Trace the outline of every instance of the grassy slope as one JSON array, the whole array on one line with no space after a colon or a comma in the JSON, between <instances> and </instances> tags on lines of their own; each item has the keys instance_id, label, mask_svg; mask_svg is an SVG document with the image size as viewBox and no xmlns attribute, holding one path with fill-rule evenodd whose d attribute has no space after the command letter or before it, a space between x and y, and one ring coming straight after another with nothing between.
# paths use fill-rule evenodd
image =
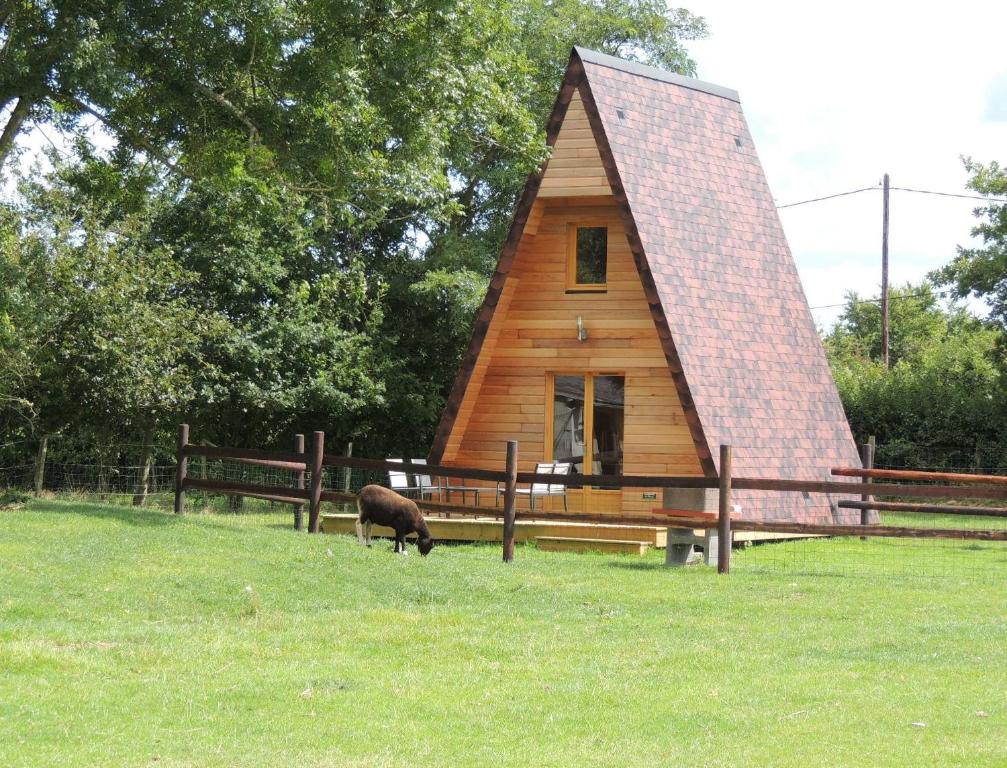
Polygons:
<instances>
[{"instance_id":1,"label":"grassy slope","mask_svg":"<svg viewBox=\"0 0 1007 768\"><path fill-rule=\"evenodd\" d=\"M46 502L0 516L0 765L398 766L493 765L535 766L650 765L1005 765L1007 755L1007 591L993 579L964 587L956 580L892 580L745 572L719 577L708 569L665 570L656 554L646 559L542 553L520 546L514 566L502 566L496 547L440 547L427 559L394 557L385 541L366 551L346 537L294 535L285 516L174 516L64 502Z\"/></svg>"}]
</instances>

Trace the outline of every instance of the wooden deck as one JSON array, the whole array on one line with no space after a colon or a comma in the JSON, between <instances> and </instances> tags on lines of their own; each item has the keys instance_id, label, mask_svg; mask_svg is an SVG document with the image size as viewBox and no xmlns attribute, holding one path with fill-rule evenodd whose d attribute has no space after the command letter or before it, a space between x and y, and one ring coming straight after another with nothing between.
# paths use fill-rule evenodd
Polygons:
<instances>
[{"instance_id":1,"label":"wooden deck","mask_svg":"<svg viewBox=\"0 0 1007 768\"><path fill-rule=\"evenodd\" d=\"M661 527L531 520L519 519L515 522L515 542L525 542L543 538L582 539L635 542L663 550L667 544L667 528ZM502 520L495 518L449 518L426 516L426 522L434 539L445 541L475 541L502 542ZM322 532L355 535L356 514L344 513L322 514ZM734 544L807 537L799 534L775 534L759 532L734 532ZM375 536L393 538L393 530L376 525L371 533ZM703 531L697 530L695 535L702 537Z\"/></svg>"},{"instance_id":2,"label":"wooden deck","mask_svg":"<svg viewBox=\"0 0 1007 768\"><path fill-rule=\"evenodd\" d=\"M515 526L515 541L524 542L543 537L616 540L639 542L655 547L665 548L667 539L666 529L646 526L611 525L554 521L538 521L517 519ZM426 522L434 539L454 541L502 541L502 520L493 518L445 518L426 516ZM322 515L322 531L327 533L355 534L355 514L336 513ZM391 538L394 534L391 529L375 525L372 535Z\"/></svg>"}]
</instances>

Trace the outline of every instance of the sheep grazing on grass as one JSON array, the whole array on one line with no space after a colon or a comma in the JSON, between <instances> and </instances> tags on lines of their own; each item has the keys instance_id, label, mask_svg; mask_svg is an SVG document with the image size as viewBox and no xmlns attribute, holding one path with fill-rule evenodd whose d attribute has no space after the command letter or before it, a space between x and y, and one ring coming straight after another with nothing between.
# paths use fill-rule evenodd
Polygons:
<instances>
[{"instance_id":1,"label":"sheep grazing on grass","mask_svg":"<svg viewBox=\"0 0 1007 768\"><path fill-rule=\"evenodd\" d=\"M367 485L358 494L357 505L359 512L356 528L359 543L370 546L372 526L376 524L392 528L395 532L395 552L406 555L406 536L410 533L418 533L417 545L421 555L427 555L433 547L433 542L424 519L415 502L379 485Z\"/></svg>"}]
</instances>

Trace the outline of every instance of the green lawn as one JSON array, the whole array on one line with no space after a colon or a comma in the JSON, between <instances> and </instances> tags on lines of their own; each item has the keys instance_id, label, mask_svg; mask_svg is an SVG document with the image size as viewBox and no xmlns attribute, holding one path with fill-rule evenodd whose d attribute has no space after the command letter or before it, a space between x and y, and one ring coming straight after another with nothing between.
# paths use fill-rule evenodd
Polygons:
<instances>
[{"instance_id":1,"label":"green lawn","mask_svg":"<svg viewBox=\"0 0 1007 768\"><path fill-rule=\"evenodd\" d=\"M859 576L809 575L746 566L766 558L764 546L736 553L736 571L725 578L706 568L663 569L658 552L645 559L544 553L519 545L514 565L503 566L496 546L438 546L429 558L393 556L389 541L366 550L347 537L298 535L288 529L288 514L191 515L181 519L162 513L52 500L0 513L0 766L534 766L691 765L754 766L1005 766L1007 755L1007 549L993 550L990 561L1002 576L964 583L953 577L902 579L873 559L877 572ZM813 547L817 562L849 556L851 549L820 541L770 546Z\"/></svg>"}]
</instances>

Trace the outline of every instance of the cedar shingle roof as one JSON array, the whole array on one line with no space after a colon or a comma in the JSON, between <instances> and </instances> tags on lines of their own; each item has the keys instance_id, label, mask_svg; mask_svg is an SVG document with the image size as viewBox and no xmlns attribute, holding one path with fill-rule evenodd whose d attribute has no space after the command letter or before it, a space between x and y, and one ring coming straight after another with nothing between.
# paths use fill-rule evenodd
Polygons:
<instances>
[{"instance_id":1,"label":"cedar shingle roof","mask_svg":"<svg viewBox=\"0 0 1007 768\"><path fill-rule=\"evenodd\" d=\"M859 466L860 460L765 177L735 92L581 49L576 49L639 235L707 442L716 463L719 443L734 446L734 473L739 476L770 476L806 479L829 479L832 466ZM807 517L811 510L796 493L773 499L774 511ZM751 512L767 506L767 493L738 501ZM816 519L828 515L828 508L814 510Z\"/></svg>"},{"instance_id":2,"label":"cedar shingle roof","mask_svg":"<svg viewBox=\"0 0 1007 768\"><path fill-rule=\"evenodd\" d=\"M734 475L829 480L832 466L859 466L859 457L804 292L735 91L576 47L549 127L549 143L553 143L574 88L580 89L644 285L700 458L708 474L714 474L720 443L734 446ZM469 377L465 367L474 363L542 176L542 171L530 177L436 440L431 457L439 458ZM736 492L746 518L789 518L808 521L859 521L859 513L834 510L823 496Z\"/></svg>"}]
</instances>

